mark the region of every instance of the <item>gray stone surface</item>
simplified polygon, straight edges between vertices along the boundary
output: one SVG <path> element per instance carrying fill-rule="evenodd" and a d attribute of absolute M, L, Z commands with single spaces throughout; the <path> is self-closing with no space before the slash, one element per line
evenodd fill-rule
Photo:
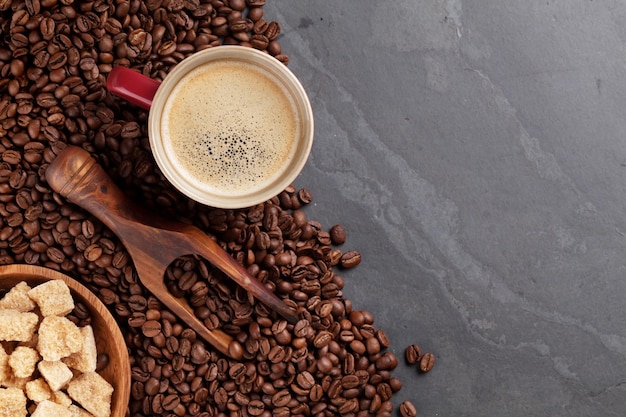
<path fill-rule="evenodd" d="M 624 302 L 626 291 L 626 50 L 626 3 L 616 0 L 399 0 L 377 1 L 267 0 L 266 17 L 282 23 L 281 45 L 290 58 L 290 68 L 299 76 L 310 95 L 315 113 L 316 137 L 311 159 L 296 185 L 311 189 L 316 200 L 306 213 L 328 227 L 338 222 L 346 225 L 350 237 L 342 249 L 358 249 L 365 259 L 358 268 L 345 272 L 346 294 L 358 309 L 369 309 L 392 340 L 392 350 L 401 357 L 407 344 L 417 343 L 438 357 L 432 373 L 420 375 L 402 361 L 394 373 L 405 383 L 393 402 L 411 399 L 423 416 L 623 416 L 626 411 L 626 326 Z"/>

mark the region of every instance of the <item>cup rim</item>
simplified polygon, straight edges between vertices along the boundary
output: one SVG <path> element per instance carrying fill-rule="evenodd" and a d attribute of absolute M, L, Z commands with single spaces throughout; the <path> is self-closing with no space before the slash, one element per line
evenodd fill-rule
<path fill-rule="evenodd" d="M 227 209 L 251 207 L 268 200 L 281 192 L 293 182 L 303 169 L 308 159 L 313 143 L 314 122 L 312 108 L 307 93 L 298 79 L 284 64 L 268 54 L 252 48 L 232 45 L 223 45 L 202 50 L 190 55 L 174 67 L 167 75 L 156 91 L 149 113 L 148 124 L 149 141 L 156 164 L 169 182 L 181 193 L 198 202 L 209 206 Z M 234 59 L 257 64 L 273 74 L 277 74 L 280 78 L 276 81 L 287 86 L 298 109 L 302 130 L 296 152 L 282 171 L 280 176 L 259 190 L 255 190 L 251 193 L 224 195 L 202 189 L 175 166 L 167 157 L 161 130 L 161 117 L 169 95 L 180 79 L 192 70 L 206 62 L 222 59 Z"/>

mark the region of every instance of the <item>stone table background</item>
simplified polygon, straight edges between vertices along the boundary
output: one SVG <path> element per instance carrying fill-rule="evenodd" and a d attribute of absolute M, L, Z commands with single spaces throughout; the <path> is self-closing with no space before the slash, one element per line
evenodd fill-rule
<path fill-rule="evenodd" d="M 626 3 L 616 0 L 401 0 L 373 1 L 271 0 L 264 9 L 267 17 L 282 23 L 282 48 L 290 57 L 290 68 L 300 77 L 311 97 L 316 119 L 316 139 L 311 158 L 297 185 L 312 190 L 315 204 L 307 208 L 307 215 L 325 225 L 344 223 L 350 236 L 342 249 L 359 249 L 364 259 L 360 267 L 346 272 L 346 294 L 358 309 L 369 309 L 392 340 L 392 350 L 402 358 L 406 346 L 415 342 L 438 357 L 432 373 L 421 375 L 402 361 L 393 374 L 403 379 L 404 387 L 394 398 L 396 405 L 409 398 L 423 416 L 622 416 L 626 410 L 626 255 Z"/>

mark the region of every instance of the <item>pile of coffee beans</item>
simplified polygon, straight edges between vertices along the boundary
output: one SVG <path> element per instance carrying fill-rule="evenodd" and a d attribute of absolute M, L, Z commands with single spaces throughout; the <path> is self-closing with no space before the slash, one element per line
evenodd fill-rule
<path fill-rule="evenodd" d="M 372 313 L 357 309 L 341 293 L 345 283 L 339 271 L 360 264 L 360 253 L 338 249 L 346 240 L 345 229 L 337 224 L 328 230 L 307 216 L 303 208 L 313 200 L 310 191 L 291 187 L 263 204 L 240 210 L 224 210 L 203 206 L 180 195 L 163 177 L 152 158 L 147 137 L 147 113 L 112 96 L 105 88 L 107 73 L 116 65 L 128 66 L 159 81 L 180 61 L 199 50 L 228 43 L 264 50 L 285 64 L 289 61 L 277 41 L 281 25 L 264 17 L 265 0 L 0 0 L 0 233 L 0 264 L 24 263 L 45 266 L 73 275 L 97 294 L 110 307 L 123 330 L 131 356 L 132 376 L 130 416 L 273 416 L 392 415 L 392 396 L 403 384 L 391 374 L 398 361 L 383 330 L 375 327 Z M 242 358 L 239 362 L 222 356 L 156 300 L 139 282 L 131 259 L 118 238 L 93 216 L 53 192 L 45 180 L 45 169 L 67 144 L 80 146 L 93 155 L 125 193 L 160 215 L 194 225 L 214 237 L 232 256 L 297 312 L 300 320 L 291 325 L 252 298 L 203 259 L 192 255 L 179 259 L 171 265 L 164 278 L 172 294 L 186 299 L 207 327 L 223 329 L 240 343 Z M 414 406 L 404 403 L 400 408 L 401 415 L 414 415 Z"/>

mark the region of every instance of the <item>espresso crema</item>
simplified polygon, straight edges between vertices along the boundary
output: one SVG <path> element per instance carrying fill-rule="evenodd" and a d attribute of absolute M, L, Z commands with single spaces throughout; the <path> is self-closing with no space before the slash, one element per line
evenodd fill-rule
<path fill-rule="evenodd" d="M 224 60 L 206 63 L 192 70 L 181 79 L 166 101 L 161 122 L 161 134 L 169 139 L 166 150 L 179 170 L 188 176 L 200 187 L 210 192 L 234 195 L 259 189 L 279 177 L 295 151 L 298 128 L 298 122 L 294 104 L 282 87 L 263 69 L 245 62 Z"/>

